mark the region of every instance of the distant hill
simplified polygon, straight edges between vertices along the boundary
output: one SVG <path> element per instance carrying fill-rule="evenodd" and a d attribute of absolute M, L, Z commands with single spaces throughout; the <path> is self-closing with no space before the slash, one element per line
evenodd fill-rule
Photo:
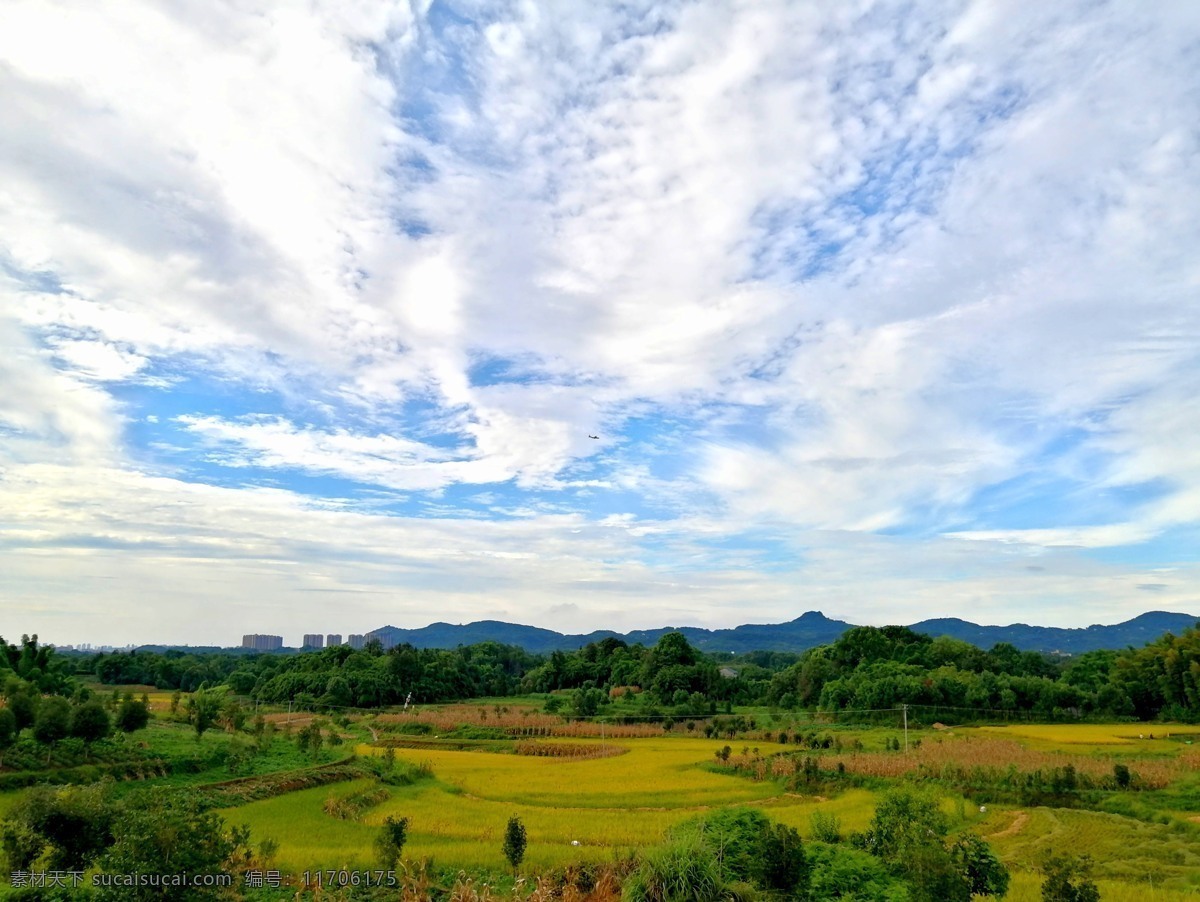
<path fill-rule="evenodd" d="M 566 635 L 551 630 L 497 621 L 481 621 L 459 626 L 441 622 L 414 630 L 388 626 L 369 632 L 368 638 L 378 638 L 387 647 L 405 642 L 419 648 L 449 648 L 489 641 L 518 646 L 538 654 L 575 649 L 610 636 L 635 644 L 653 645 L 664 634 L 678 628 L 694 646 L 706 652 L 799 651 L 833 642 L 854 624 L 827 618 L 820 612 L 808 612 L 794 620 L 779 624 L 744 625 L 729 629 L 710 630 L 696 627 L 665 627 L 622 634 L 603 630 L 585 634 Z M 1139 647 L 1167 632 L 1177 633 L 1198 623 L 1195 615 L 1151 611 L 1121 624 L 1070 628 L 1042 627 L 1016 623 L 1008 626 L 983 626 L 955 618 L 930 619 L 910 625 L 913 630 L 935 636 L 950 636 L 987 649 L 1000 642 L 1008 642 L 1022 650 L 1076 654 L 1095 649 Z"/>

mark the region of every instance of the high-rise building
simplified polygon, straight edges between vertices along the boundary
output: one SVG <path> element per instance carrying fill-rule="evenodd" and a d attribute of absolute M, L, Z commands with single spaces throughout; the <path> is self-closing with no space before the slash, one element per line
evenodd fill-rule
<path fill-rule="evenodd" d="M 348 640 L 348 645 L 354 649 L 361 649 L 365 646 L 366 640 L 364 634 L 350 634 Z"/>
<path fill-rule="evenodd" d="M 328 634 L 326 638 L 326 646 L 329 647 L 337 646 L 342 644 L 342 634 Z"/>
<path fill-rule="evenodd" d="M 281 636 L 258 634 L 245 634 L 242 638 L 242 647 L 263 651 L 277 650 L 282 648 L 283 641 Z"/>
<path fill-rule="evenodd" d="M 304 634 L 302 646 L 313 649 L 320 649 L 324 647 L 324 638 L 322 634 Z"/>

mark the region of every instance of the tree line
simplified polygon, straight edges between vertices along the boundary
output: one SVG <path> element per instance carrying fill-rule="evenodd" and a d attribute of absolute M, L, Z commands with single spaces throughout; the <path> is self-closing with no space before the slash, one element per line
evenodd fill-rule
<path fill-rule="evenodd" d="M 851 628 L 835 642 L 799 654 L 763 653 L 727 658 L 701 653 L 679 632 L 665 634 L 652 648 L 610 637 L 574 651 L 537 655 L 493 641 L 447 650 L 400 645 L 385 651 L 376 641 L 360 651 L 343 646 L 289 656 L 141 651 L 61 658 L 26 637 L 18 647 L 0 641 L 0 681 L 9 673 L 40 694 L 70 694 L 72 671 L 87 673 L 107 684 L 146 684 L 189 692 L 219 683 L 261 702 L 335 708 L 369 708 L 413 702 L 421 704 L 533 693 L 558 693 L 570 699 L 564 714 L 601 715 L 612 700 L 632 701 L 663 716 L 701 716 L 744 704 L 767 705 L 786 710 L 850 711 L 894 708 L 902 704 L 967 709 L 987 714 L 1009 712 L 1045 718 L 1093 717 L 1188 720 L 1200 719 L 1200 630 L 1167 634 L 1138 649 L 1092 651 L 1073 657 L 1051 657 L 1001 643 L 988 650 L 948 637 L 931 637 L 900 626 Z"/>

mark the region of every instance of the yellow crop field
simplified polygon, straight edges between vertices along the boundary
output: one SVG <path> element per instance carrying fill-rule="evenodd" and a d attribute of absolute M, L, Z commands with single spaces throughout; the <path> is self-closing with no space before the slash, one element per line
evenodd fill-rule
<path fill-rule="evenodd" d="M 671 826 L 712 808 L 743 804 L 763 808 L 773 818 L 808 833 L 810 815 L 819 808 L 839 817 L 846 829 L 864 829 L 874 810 L 874 794 L 857 789 L 830 800 L 782 792 L 773 782 L 760 783 L 700 768 L 722 744 L 714 741 L 664 738 L 627 741 L 628 754 L 600 759 L 551 758 L 458 751 L 398 749 L 396 758 L 431 765 L 437 781 L 396 788 L 386 802 L 370 810 L 361 823 L 341 821 L 324 814 L 324 803 L 331 795 L 344 796 L 365 788 L 365 780 L 302 791 L 222 811 L 229 823 L 249 825 L 255 837 L 271 837 L 281 845 L 277 859 L 282 870 L 298 873 L 313 867 L 368 866 L 374 856 L 370 845 L 378 826 L 388 816 L 409 817 L 411 826 L 405 855 L 415 860 L 429 858 L 465 867 L 504 868 L 500 845 L 507 818 L 520 816 L 529 835 L 528 863 L 534 868 L 553 867 L 583 860 L 603 860 L 621 852 L 660 843 Z M 378 749 L 360 746 L 359 754 L 379 753 Z"/>
<path fill-rule="evenodd" d="M 285 872 L 334 867 L 365 868 L 374 864 L 373 839 L 387 816 L 409 818 L 406 860 L 503 872 L 502 838 L 507 819 L 515 815 L 525 824 L 529 842 L 525 867 L 533 873 L 584 861 L 603 862 L 661 842 L 674 825 L 712 809 L 735 805 L 752 805 L 811 839 L 811 816 L 818 811 L 838 817 L 843 834 L 867 828 L 874 813 L 878 794 L 867 788 L 849 788 L 830 798 L 787 792 L 773 779 L 758 780 L 709 766 L 724 741 L 662 734 L 653 738 L 606 740 L 626 751 L 610 757 L 517 755 L 483 751 L 406 748 L 394 749 L 397 760 L 430 766 L 435 779 L 390 789 L 390 796 L 355 822 L 335 819 L 324 812 L 326 800 L 362 791 L 371 781 L 356 781 L 292 793 L 221 812 L 230 823 L 248 825 L 256 838 L 271 837 L 279 843 L 276 865 Z M 1200 843 L 1187 823 L 1157 824 L 1091 811 L 979 804 L 949 793 L 942 804 L 955 830 L 970 830 L 986 838 L 1013 871 L 1012 900 L 1038 900 L 1042 878 L 1031 869 L 1046 851 L 1085 851 L 1093 856 L 1104 898 L 1176 902 L 1200 884 Z M 1139 756 L 1126 744 L 1103 741 L 1118 735 L 1112 727 L 1068 729 L 1049 727 L 1029 735 L 972 730 L 930 737 L 910 754 L 873 752 L 824 756 L 823 760 L 896 761 L 902 773 L 918 761 L 978 764 L 998 756 L 1017 766 L 1045 766 L 1071 760 L 1110 769 L 1113 756 L 1136 761 Z M 1140 763 L 1186 769 L 1195 752 L 1173 741 L 1174 761 L 1152 753 Z M 795 748 L 761 741 L 756 749 L 761 756 Z M 379 747 L 359 746 L 359 755 L 381 755 Z M 1074 754 L 1045 745 L 1067 743 Z M 558 747 L 574 741 L 558 738 L 546 741 Z"/>
<path fill-rule="evenodd" d="M 1122 724 L 1019 724 L 959 729 L 959 733 L 976 733 L 1014 739 L 1032 747 L 1056 749 L 1065 746 L 1122 747 L 1121 751 L 1135 751 L 1140 754 L 1173 754 L 1179 751 L 1179 744 L 1169 740 L 1172 731 L 1194 732 L 1195 728 L 1174 724 L 1159 724 L 1151 725 L 1126 723 Z"/>
<path fill-rule="evenodd" d="M 128 692 L 132 692 L 137 699 L 146 694 L 148 699 L 151 711 L 158 714 L 169 710 L 171 699 L 174 693 L 169 690 L 162 690 L 150 685 L 136 684 L 123 684 L 119 685 L 88 682 L 84 685 L 94 693 L 100 696 L 110 696 L 115 689 L 122 696 Z"/>
<path fill-rule="evenodd" d="M 703 770 L 696 765 L 712 760 L 723 744 L 715 740 L 661 737 L 652 739 L 621 741 L 630 751 L 620 756 L 584 760 L 562 759 L 460 751 L 396 749 L 397 758 L 416 763 L 428 761 L 439 778 L 478 798 L 538 805 L 568 805 L 578 808 L 697 808 L 749 803 L 779 794 L 775 784 L 753 782 Z M 784 748 L 773 743 L 760 743 L 764 755 Z M 378 749 L 360 745 L 359 754 L 379 753 Z"/>
<path fill-rule="evenodd" d="M 501 840 L 506 819 L 516 814 L 528 828 L 529 863 L 532 868 L 556 867 L 583 860 L 605 860 L 618 853 L 659 843 L 673 825 L 711 809 L 733 805 L 751 805 L 808 836 L 811 816 L 817 809 L 837 817 L 845 831 L 866 829 L 874 812 L 876 795 L 865 789 L 851 789 L 831 799 L 783 792 L 774 782 L 757 782 L 700 768 L 720 746 L 716 741 L 663 737 L 625 742 L 629 752 L 618 757 L 579 760 L 459 751 L 397 749 L 396 758 L 432 766 L 437 782 L 393 789 L 389 800 L 370 810 L 361 823 L 340 822 L 324 814 L 324 800 L 362 790 L 363 781 L 298 792 L 221 812 L 232 823 L 250 825 L 254 836 L 269 836 L 280 842 L 279 865 L 292 873 L 320 866 L 364 866 L 371 861 L 373 829 L 389 816 L 410 818 L 410 832 L 405 854 L 415 861 L 431 857 L 457 866 L 502 869 Z M 379 749 L 363 746 L 359 754 L 379 753 Z"/>

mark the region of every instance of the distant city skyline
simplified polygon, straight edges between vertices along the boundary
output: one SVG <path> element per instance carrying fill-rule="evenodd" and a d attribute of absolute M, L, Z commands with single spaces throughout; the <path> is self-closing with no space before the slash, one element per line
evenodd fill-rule
<path fill-rule="evenodd" d="M 0 635 L 37 634 L 64 642 L 225 644 L 231 631 L 276 636 L 281 624 L 336 624 L 351 645 L 376 627 L 494 619 L 568 632 L 785 622 L 808 610 L 867 625 L 956 616 L 987 624 L 1120 622 L 1146 610 L 1200 611 L 1200 66 L 1200 4 L 1011 3 L 977 0 L 950 3 L 565 4 L 323 3 L 268 8 L 149 3 L 55 5 L 13 0 L 0 30 L 0 547 Z"/>

